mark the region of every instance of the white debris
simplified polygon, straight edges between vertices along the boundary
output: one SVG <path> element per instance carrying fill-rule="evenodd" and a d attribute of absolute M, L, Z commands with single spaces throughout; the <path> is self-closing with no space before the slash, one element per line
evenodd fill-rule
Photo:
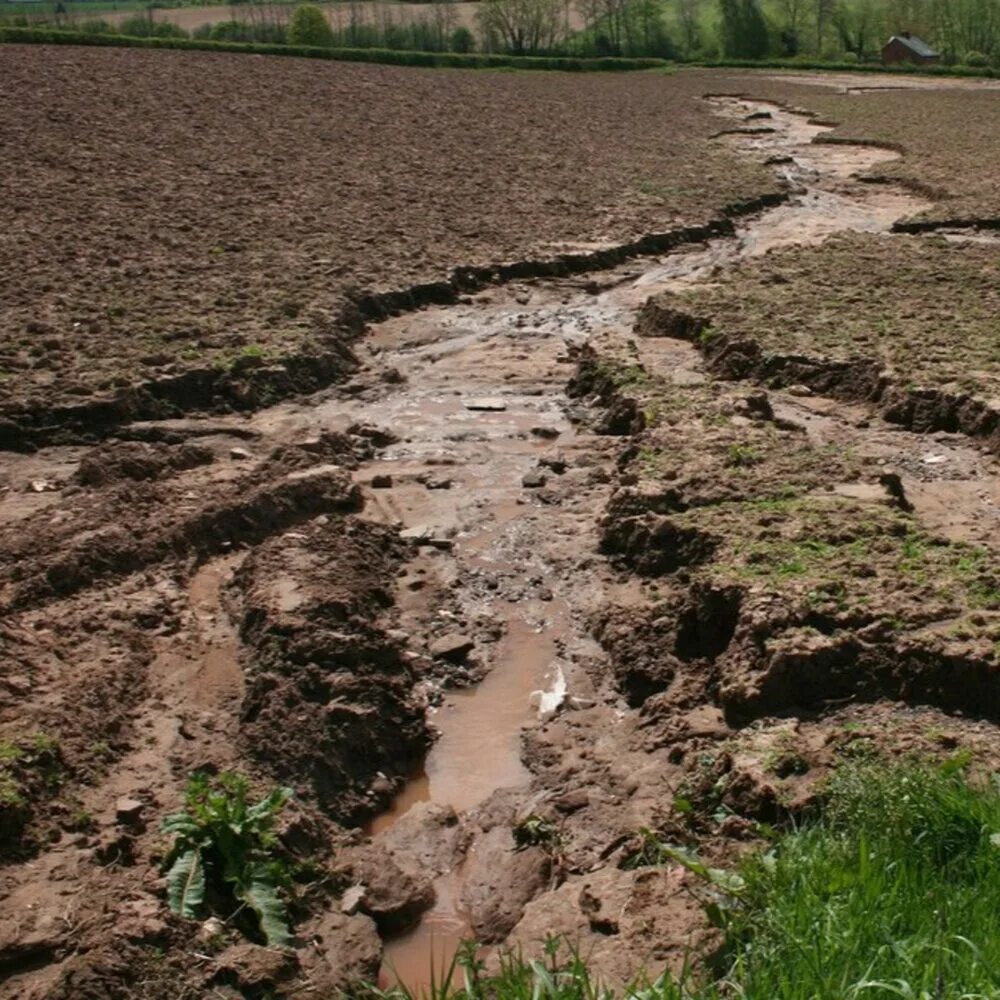
<path fill-rule="evenodd" d="M 537 711 L 540 721 L 547 721 L 555 715 L 565 702 L 568 692 L 567 682 L 562 667 L 557 665 L 555 676 L 551 687 L 547 690 L 535 690 L 529 696 L 529 702 Z"/>

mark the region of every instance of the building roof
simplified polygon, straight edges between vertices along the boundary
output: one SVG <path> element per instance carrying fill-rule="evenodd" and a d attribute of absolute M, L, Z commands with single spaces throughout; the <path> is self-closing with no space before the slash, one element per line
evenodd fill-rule
<path fill-rule="evenodd" d="M 917 55 L 923 57 L 935 57 L 940 54 L 930 47 L 927 43 L 913 35 L 903 34 L 891 36 L 888 45 L 894 41 L 898 41 Z"/>

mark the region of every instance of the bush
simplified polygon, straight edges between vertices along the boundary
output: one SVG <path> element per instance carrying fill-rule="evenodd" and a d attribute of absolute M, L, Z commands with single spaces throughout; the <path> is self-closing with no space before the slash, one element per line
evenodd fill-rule
<path fill-rule="evenodd" d="M 82 21 L 78 24 L 77 30 L 89 34 L 102 34 L 111 32 L 116 29 L 108 22 L 102 19 L 93 18 Z"/>
<path fill-rule="evenodd" d="M 455 28 L 451 34 L 448 47 L 451 52 L 460 53 L 468 53 L 474 51 L 475 47 L 475 38 L 471 30 L 463 25 Z"/>
<path fill-rule="evenodd" d="M 842 63 L 853 64 L 858 63 L 860 60 L 858 54 L 854 52 L 849 51 L 844 53 L 840 56 L 840 60 Z"/>
<path fill-rule="evenodd" d="M 984 68 L 990 65 L 989 57 L 984 53 L 977 51 L 970 51 L 965 56 L 963 61 L 964 65 L 975 68 Z"/>
<path fill-rule="evenodd" d="M 321 8 L 310 4 L 304 4 L 296 8 L 287 32 L 287 40 L 290 45 L 296 45 L 322 47 L 332 47 L 334 43 L 334 37 L 333 32 Z"/>
<path fill-rule="evenodd" d="M 261 42 L 269 44 L 284 44 L 287 40 L 287 30 L 284 25 L 273 22 L 262 22 L 223 21 L 199 26 L 193 30 L 191 38 L 232 42 Z"/>
<path fill-rule="evenodd" d="M 223 901 L 232 911 L 225 914 L 227 919 L 246 907 L 256 915 L 260 930 L 271 947 L 287 946 L 290 941 L 287 912 L 278 889 L 290 883 L 287 868 L 279 854 L 279 843 L 273 831 L 276 817 L 293 793 L 289 789 L 279 788 L 254 805 L 247 805 L 248 781 L 241 775 L 223 773 L 213 781 L 205 774 L 194 774 L 188 784 L 184 810 L 165 818 L 162 830 L 175 838 L 165 863 L 169 907 L 185 918 L 200 918 L 209 899 Z"/>

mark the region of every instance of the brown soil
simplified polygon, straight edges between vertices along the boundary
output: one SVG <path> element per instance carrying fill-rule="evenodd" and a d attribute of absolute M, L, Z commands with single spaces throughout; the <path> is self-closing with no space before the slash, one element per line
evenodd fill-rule
<path fill-rule="evenodd" d="M 840 397 L 874 402 L 887 420 L 921 431 L 961 431 L 984 438 L 989 448 L 1000 449 L 1000 415 L 995 411 L 1000 389 L 994 327 L 999 273 L 995 245 L 953 241 L 942 236 L 881 238 L 845 233 L 817 247 L 793 247 L 738 266 L 713 286 L 657 297 L 644 308 L 642 328 L 649 335 L 666 334 L 695 340 L 703 349 L 713 370 L 724 376 L 754 377 L 774 385 L 803 385 Z"/>
<path fill-rule="evenodd" d="M 606 79 L 415 73 L 270 61 L 10 48 L 23 83 L 34 59 L 63 74 L 91 65 L 241 75 L 229 112 L 192 102 L 183 115 L 154 88 L 102 118 L 151 129 L 134 110 L 145 101 L 161 113 L 162 143 L 201 120 L 216 130 L 158 163 L 177 197 L 191 198 L 196 156 L 233 139 L 216 164 L 254 163 L 289 185 L 255 189 L 257 222 L 231 215 L 229 197 L 208 198 L 205 223 L 183 231 L 171 253 L 185 254 L 224 217 L 255 250 L 253 269 L 232 250 L 195 275 L 156 255 L 150 234 L 132 233 L 153 265 L 135 289 L 161 288 L 136 330 L 189 291 L 240 279 L 247 294 L 205 312 L 264 332 L 263 295 L 302 278 L 293 261 L 339 239 L 346 268 L 309 301 L 326 318 L 327 380 L 346 380 L 303 399 L 272 402 L 297 388 L 251 354 L 226 381 L 188 374 L 198 391 L 170 406 L 240 406 L 254 413 L 107 419 L 99 445 L 52 444 L 7 455 L 0 482 L 0 999 L 323 996 L 390 974 L 383 958 L 418 988 L 464 935 L 533 952 L 546 933 L 564 933 L 611 985 L 710 952 L 715 941 L 685 870 L 642 863 L 642 828 L 727 864 L 756 845 L 757 823 L 782 824 L 817 807 L 823 777 L 845 754 L 973 751 L 986 766 L 997 762 L 1000 470 L 979 436 L 884 420 L 868 397 L 803 377 L 761 387 L 759 370 L 708 363 L 692 342 L 704 324 L 676 303 L 733 267 L 775 268 L 789 245 L 821 243 L 840 227 L 881 234 L 858 247 L 924 246 L 890 233 L 895 222 L 928 207 L 922 196 L 855 179 L 897 153 L 813 142 L 825 129 L 771 104 L 692 100 L 705 90 L 746 89 L 755 78 L 704 74 Z M 222 923 L 179 920 L 165 906 L 160 825 L 194 770 L 245 772 L 260 792 L 280 781 L 296 792 L 280 830 L 281 853 L 295 864 L 293 949 L 267 950 L 242 914 Z M 547 271 L 510 267 L 501 286 L 465 296 L 455 284 L 423 294 L 442 303 L 373 324 L 351 357 L 333 320 L 349 277 L 375 289 L 425 279 L 465 260 L 527 257 L 717 217 L 727 224 L 689 228 L 634 249 Z M 355 98 L 337 129 L 393 138 L 391 147 L 357 141 L 369 171 L 345 170 L 319 189 L 340 222 L 299 242 L 286 197 L 330 172 L 328 139 L 303 133 L 308 94 L 368 87 L 400 111 L 390 128 Z M 510 132 L 478 131 L 498 173 L 467 178 L 457 124 L 431 153 L 417 138 L 423 114 L 437 120 L 444 82 L 465 106 L 501 108 Z M 741 166 L 661 199 L 620 182 L 662 159 L 686 184 L 706 162 Z M 275 129 L 294 119 L 302 152 L 280 164 L 242 146 L 252 128 L 245 101 Z M 55 409 L 67 372 L 47 368 L 55 390 L 20 380 L 11 405 L 36 393 Z M 733 222 L 722 201 L 766 196 L 767 211 Z M 279 326 L 269 349 L 310 352 L 299 326 Z M 663 112 L 681 120 L 686 142 L 672 146 L 653 125 Z M 110 358 L 121 344 L 102 326 L 88 344 Z M 416 176 L 428 194 L 418 206 L 393 187 Z M 371 313 L 415 305 L 404 296 L 368 302 Z M 79 100 L 53 85 L 40 99 L 55 108 Z M 524 185 L 523 214 L 510 212 L 512 178 Z M 352 255 L 345 234 L 368 231 L 373 241 Z M 765 113 L 770 131 L 746 132 L 741 121 Z M 99 247 L 114 231 L 100 221 L 86 231 Z M 386 255 L 391 217 L 406 239 Z M 979 252 L 962 242 L 954 253 L 975 268 Z M 566 157 L 551 155 L 551 135 L 565 137 Z"/>
<path fill-rule="evenodd" d="M 696 98 L 706 88 L 699 77 L 415 72 L 399 68 L 206 54 L 4 46 L 6 93 L 0 124 L 12 155 L 0 191 L 5 210 L 0 265 L 8 277 L 0 304 L 0 416 L 0 443 L 11 448 L 40 426 L 68 424 L 77 436 L 126 419 L 167 416 L 195 408 L 248 408 L 340 378 L 351 363 L 340 346 L 358 333 L 356 301 L 369 293 L 443 281 L 457 265 L 489 265 L 614 244 L 719 216 L 721 207 L 776 190 L 768 172 L 707 141 L 716 124 Z M 106 95 L 97 108 L 79 79 L 99 79 Z"/>

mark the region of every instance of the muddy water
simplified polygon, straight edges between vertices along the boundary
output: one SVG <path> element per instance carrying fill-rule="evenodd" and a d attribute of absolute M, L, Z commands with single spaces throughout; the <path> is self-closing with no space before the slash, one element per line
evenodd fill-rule
<path fill-rule="evenodd" d="M 407 435 L 357 474 L 363 486 L 377 473 L 392 476 L 392 489 L 368 489 L 368 507 L 390 522 L 435 539 L 442 547 L 426 551 L 401 583 L 399 599 L 405 625 L 425 622 L 434 611 L 423 594 L 451 586 L 467 619 L 488 617 L 501 625 L 504 637 L 481 653 L 487 678 L 467 691 L 449 691 L 430 717 L 440 734 L 422 769 L 370 829 L 377 838 L 418 802 L 431 801 L 467 813 L 499 788 L 527 786 L 530 777 L 520 760 L 520 730 L 537 715 L 532 703 L 564 678 L 571 696 L 582 681 L 566 651 L 590 642 L 578 614 L 600 603 L 606 585 L 598 573 L 567 575 L 563 558 L 568 550 L 585 551 L 604 492 L 592 489 L 575 505 L 538 503 L 538 492 L 520 485 L 540 457 L 557 449 L 570 456 L 594 452 L 598 442 L 576 434 L 566 416 L 566 348 L 603 333 L 629 338 L 638 308 L 654 293 L 708 280 L 735 261 L 790 244 L 816 243 L 839 231 L 887 232 L 896 220 L 929 207 L 910 193 L 856 182 L 855 175 L 896 155 L 885 150 L 812 144 L 825 128 L 771 105 L 725 98 L 715 102 L 718 113 L 738 128 L 749 114 L 766 112 L 771 133 L 730 135 L 718 139 L 763 159 L 775 159 L 792 195 L 788 202 L 741 224 L 735 238 L 720 239 L 660 258 L 627 264 L 601 276 L 602 292 L 571 279 L 487 292 L 460 306 L 433 309 L 379 325 L 368 342 L 373 362 L 402 373 L 407 382 L 399 391 L 362 406 L 357 416 L 380 426 L 405 427 Z M 399 978 L 416 990 L 429 984 L 431 966 L 445 966 L 469 928 L 461 903 L 462 867 L 436 880 L 437 902 L 414 931 L 386 944 L 384 984 Z M 686 343 L 657 340 L 640 345 L 680 381 L 702 379 L 698 354 Z M 505 580 L 494 592 L 469 583 Z M 556 441 L 532 433 L 540 427 Z M 795 410 L 795 401 L 777 400 Z"/>

